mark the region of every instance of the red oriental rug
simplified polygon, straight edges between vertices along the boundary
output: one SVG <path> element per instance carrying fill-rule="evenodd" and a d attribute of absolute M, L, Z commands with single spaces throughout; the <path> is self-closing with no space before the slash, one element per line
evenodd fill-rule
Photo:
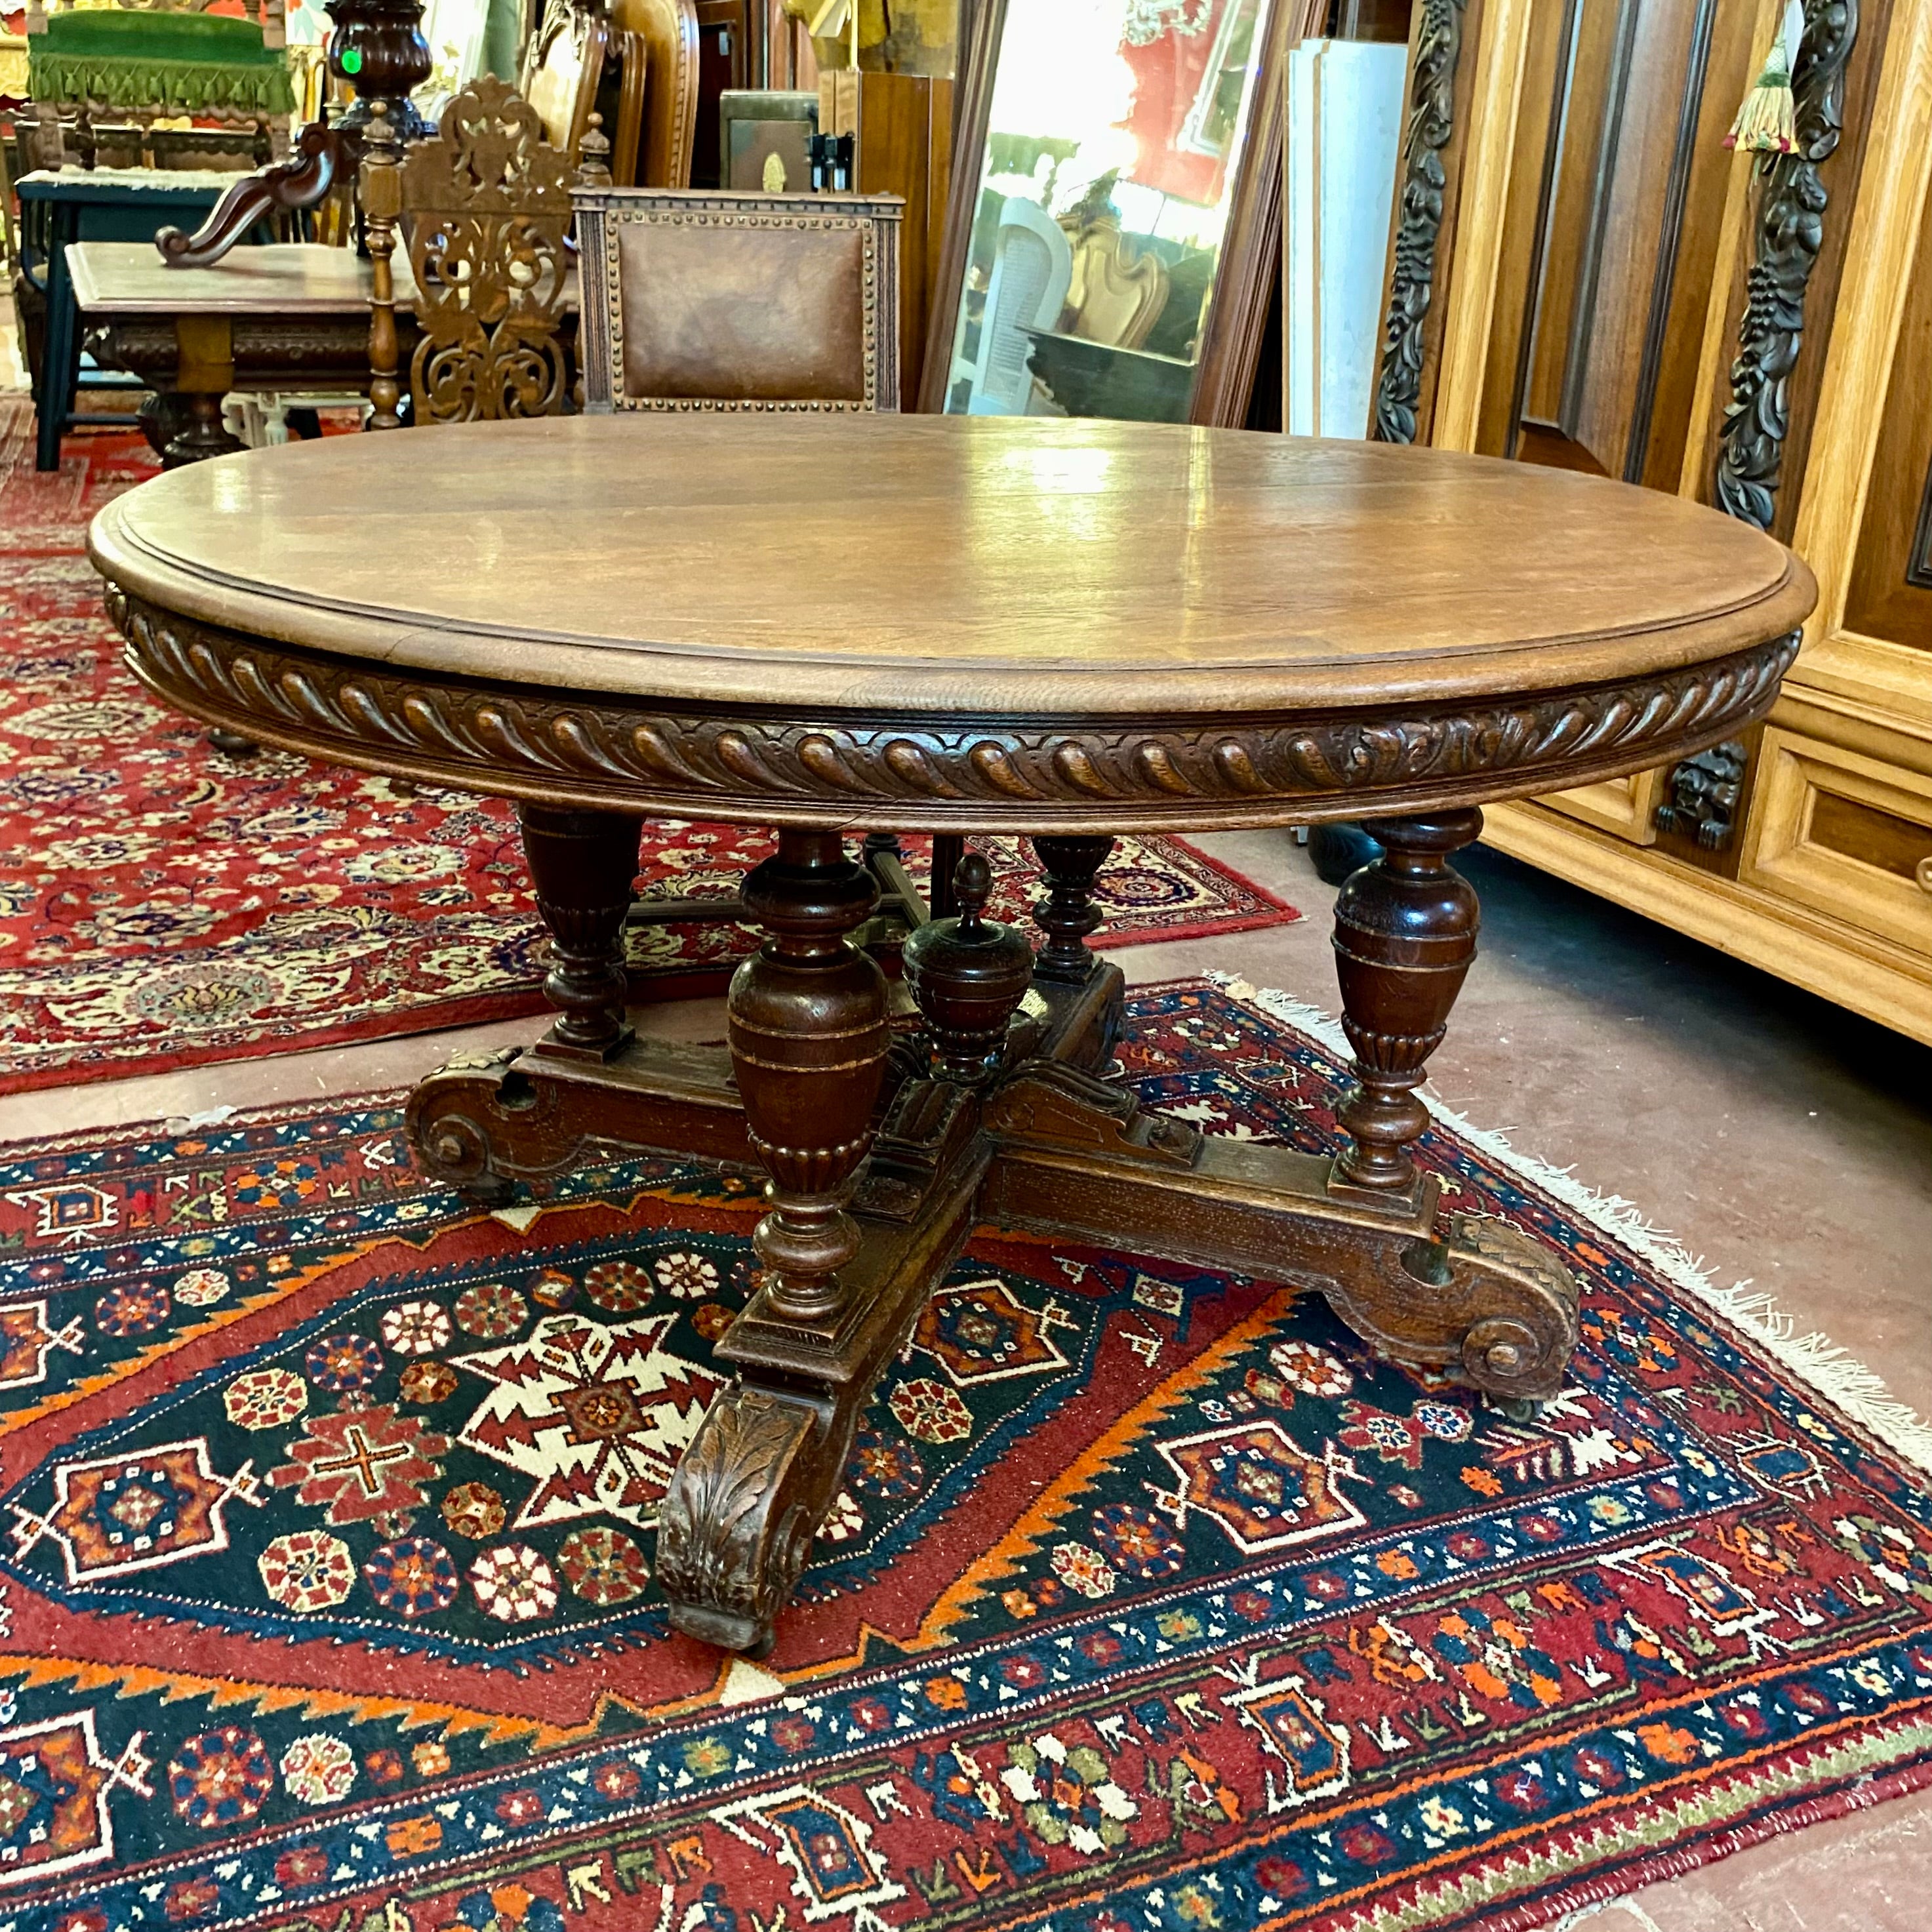
<path fill-rule="evenodd" d="M 70 436 L 58 475 L 35 476 L 29 439 L 0 440 L 0 555 L 11 552 L 0 595 L 0 1093 L 540 1013 L 543 934 L 529 890 L 512 808 L 505 802 L 406 785 L 272 752 L 238 762 L 213 752 L 200 726 L 154 701 L 122 668 L 120 640 L 101 613 L 99 580 L 79 551 L 88 515 L 153 467 L 138 436 Z M 1295 920 L 1294 909 L 1181 839 L 1124 837 L 1098 884 L 1108 946 L 1238 932 Z M 772 845 L 760 831 L 662 820 L 646 828 L 641 882 L 683 896 L 728 892 Z M 637 928 L 630 958 L 635 997 L 646 1000 L 718 991 L 756 934 L 738 925 Z M 1028 920 L 1038 874 L 1018 841 L 989 839 L 998 917 Z M 916 840 L 908 854 L 920 874 L 927 853 Z"/>
<path fill-rule="evenodd" d="M 953 1272 L 883 1386 L 774 1654 L 753 1666 L 671 1634 L 652 1582 L 656 1502 L 718 1376 L 710 1351 L 745 1293 L 754 1198 L 743 1179 L 644 1160 L 611 1163 L 489 1214 L 412 1173 L 392 1098 L 252 1114 L 188 1137 L 149 1127 L 0 1150 L 0 1892 L 15 1932 L 160 1932 L 264 1924 L 316 1932 L 1204 1931 L 1203 1928 L 1526 1928 L 1771 1834 L 1932 1781 L 1932 1497 L 1927 1436 L 1841 1367 L 1840 1406 L 1792 1365 L 1805 1351 L 1724 1305 L 1682 1258 L 1483 1135 L 1439 1125 L 1422 1150 L 1460 1210 L 1505 1217 L 1562 1250 L 1586 1286 L 1574 1382 L 1532 1422 L 1511 1422 L 1451 1384 L 1380 1364 L 1292 1282 L 1224 1276 L 1126 1253 L 982 1234 Z M 1330 1147 L 1339 1058 L 1270 998 L 1194 981 L 1136 992 L 1122 1059 L 1145 1100 L 1220 1130 Z M 612 1387 L 629 1425 L 580 1434 L 577 1392 Z"/>

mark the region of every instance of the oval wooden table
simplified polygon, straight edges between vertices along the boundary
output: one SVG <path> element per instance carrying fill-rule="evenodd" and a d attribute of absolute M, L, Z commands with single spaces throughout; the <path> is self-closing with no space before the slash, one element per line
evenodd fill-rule
<path fill-rule="evenodd" d="M 871 1388 L 976 1221 L 1029 1227 L 1306 1285 L 1376 1348 L 1515 1403 L 1553 1395 L 1576 1336 L 1576 1283 L 1550 1254 L 1506 1226 L 1448 1214 L 1409 1152 L 1427 1117 L 1414 1093 L 1475 950 L 1477 904 L 1448 857 L 1480 831 L 1480 804 L 1655 766 L 1734 734 L 1768 709 L 1815 593 L 1804 565 L 1758 532 L 1672 497 L 1565 472 L 1420 450 L 1088 421 L 714 415 L 570 419 L 297 445 L 216 460 L 145 484 L 100 513 L 90 542 L 134 671 L 152 690 L 213 725 L 323 759 L 514 799 L 551 950 L 555 1024 L 531 1049 L 434 1075 L 412 1096 L 410 1137 L 428 1170 L 484 1198 L 571 1163 L 592 1139 L 764 1166 L 770 1206 L 754 1234 L 763 1282 L 716 1352 L 736 1370 L 682 1460 L 661 1513 L 657 1570 L 681 1628 L 731 1647 L 761 1649 L 832 1498 Z M 1340 1114 L 1351 1144 L 1336 1161 L 1200 1135 L 1107 1082 L 1123 981 L 1088 950 L 1092 880 L 1117 832 L 1252 826 L 1364 818 L 1386 851 L 1339 896 L 1334 944 L 1358 1084 Z M 657 814 L 776 826 L 779 848 L 744 887 L 768 938 L 732 982 L 728 1051 L 652 1045 L 626 1026 L 622 939 L 643 818 Z M 1042 950 L 980 916 L 984 862 L 960 865 L 961 912 L 908 938 L 900 988 L 853 941 L 887 883 L 908 897 L 893 832 L 1029 834 L 1048 878 Z"/>

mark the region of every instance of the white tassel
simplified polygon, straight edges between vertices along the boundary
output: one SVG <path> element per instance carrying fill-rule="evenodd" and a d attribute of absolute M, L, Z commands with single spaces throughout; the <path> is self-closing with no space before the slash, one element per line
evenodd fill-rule
<path fill-rule="evenodd" d="M 1803 37 L 1805 23 L 1802 0 L 1788 0 L 1780 32 L 1768 54 L 1764 67 L 1724 140 L 1726 146 L 1748 152 L 1789 153 L 1796 149 L 1795 104 L 1791 83 Z"/>

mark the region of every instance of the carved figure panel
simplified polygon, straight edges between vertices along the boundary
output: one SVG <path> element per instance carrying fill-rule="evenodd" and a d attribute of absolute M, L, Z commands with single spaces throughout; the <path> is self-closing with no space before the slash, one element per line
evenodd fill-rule
<path fill-rule="evenodd" d="M 567 154 L 546 142 L 538 112 L 502 81 L 486 75 L 458 93 L 446 108 L 437 139 L 412 147 L 402 164 L 402 195 L 412 268 L 419 293 L 417 314 L 421 338 L 410 366 L 410 394 L 418 422 L 443 422 L 559 414 L 566 393 L 566 359 L 560 334 L 568 273 L 565 242 L 571 220 L 572 171 Z"/>
<path fill-rule="evenodd" d="M 1669 797 L 1656 809 L 1655 820 L 1658 830 L 1692 839 L 1704 850 L 1718 850 L 1729 844 L 1735 830 L 1748 764 L 1747 747 L 1741 742 L 1730 740 L 1676 764 L 1668 776 Z"/>

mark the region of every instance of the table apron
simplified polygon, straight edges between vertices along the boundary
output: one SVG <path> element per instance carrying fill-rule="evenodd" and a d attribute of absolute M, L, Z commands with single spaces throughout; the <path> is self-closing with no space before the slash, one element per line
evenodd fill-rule
<path fill-rule="evenodd" d="M 106 599 L 135 676 L 160 697 L 206 722 L 319 759 L 489 794 L 579 808 L 768 826 L 838 824 L 856 829 L 980 832 L 1199 830 L 1404 815 L 1548 792 L 1665 764 L 1720 741 L 1767 714 L 1799 642 L 1796 632 L 1705 664 L 1634 680 L 1444 704 L 1158 719 L 1071 716 L 1052 719 L 877 718 L 842 710 L 802 716 L 734 706 L 704 712 L 638 698 L 454 680 L 272 642 L 178 616 L 109 583 Z"/>

